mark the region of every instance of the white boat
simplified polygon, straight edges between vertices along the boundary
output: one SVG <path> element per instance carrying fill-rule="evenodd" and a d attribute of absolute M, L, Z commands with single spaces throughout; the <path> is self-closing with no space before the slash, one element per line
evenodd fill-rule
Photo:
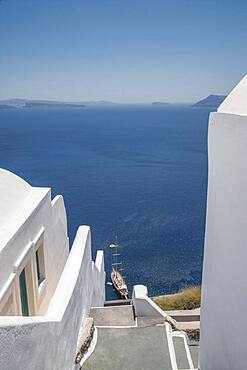
<path fill-rule="evenodd" d="M 109 246 L 112 251 L 112 266 L 111 277 L 112 283 L 117 292 L 120 296 L 122 298 L 127 299 L 128 297 L 128 290 L 127 285 L 120 271 L 122 271 L 122 262 L 119 262 L 119 258 L 120 254 L 118 252 L 118 248 L 119 246 L 116 241 L 116 243 Z"/>

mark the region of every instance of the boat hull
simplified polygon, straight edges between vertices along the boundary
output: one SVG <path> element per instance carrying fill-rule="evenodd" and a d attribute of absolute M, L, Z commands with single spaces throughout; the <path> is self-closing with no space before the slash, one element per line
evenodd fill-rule
<path fill-rule="evenodd" d="M 113 269 L 111 273 L 111 280 L 114 287 L 117 292 L 121 298 L 126 299 L 128 299 L 128 289 L 126 284 L 120 272 L 114 269 Z"/>

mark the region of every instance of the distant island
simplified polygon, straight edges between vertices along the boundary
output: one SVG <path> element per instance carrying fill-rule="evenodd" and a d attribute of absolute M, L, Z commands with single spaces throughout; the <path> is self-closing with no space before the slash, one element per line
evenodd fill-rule
<path fill-rule="evenodd" d="M 5 100 L 0 100 L 0 109 L 23 108 L 81 108 L 95 106 L 95 107 L 112 106 L 118 105 L 118 103 L 103 100 L 93 101 L 70 102 L 62 101 L 42 100 L 28 99 L 24 99 L 17 98 L 13 99 Z M 185 105 L 195 107 L 205 107 L 215 109 L 223 102 L 226 96 L 222 95 L 210 95 L 205 98 L 193 104 L 189 103 L 181 103 L 176 105 Z M 172 103 L 164 101 L 155 101 L 148 104 L 155 106 L 171 106 L 176 103 Z"/>
<path fill-rule="evenodd" d="M 161 106 L 165 105 L 166 106 L 172 104 L 168 102 L 156 101 L 158 102 L 152 102 L 152 105 L 163 105 Z"/>
<path fill-rule="evenodd" d="M 0 109 L 19 108 L 84 108 L 85 106 L 89 106 L 96 105 L 94 106 L 110 105 L 114 105 L 115 103 L 108 101 L 96 101 L 74 102 L 63 102 L 59 101 L 39 100 L 23 99 L 15 98 L 17 99 L 1 100 L 0 103 Z"/>
<path fill-rule="evenodd" d="M 110 101 L 100 100 L 96 101 L 82 101 L 82 105 L 83 104 L 86 106 L 114 106 L 118 104 L 118 103 Z"/>
<path fill-rule="evenodd" d="M 212 108 L 217 109 L 222 102 L 223 102 L 226 97 L 225 95 L 210 95 L 205 98 L 199 101 L 192 105 L 194 107 L 208 107 Z"/>

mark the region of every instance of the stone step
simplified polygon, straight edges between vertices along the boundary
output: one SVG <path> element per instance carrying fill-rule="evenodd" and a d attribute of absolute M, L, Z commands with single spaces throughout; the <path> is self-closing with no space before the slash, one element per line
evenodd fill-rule
<path fill-rule="evenodd" d="M 167 339 L 164 327 L 147 327 L 149 328 L 102 329 L 98 329 L 98 338 L 95 350 L 83 366 L 83 370 L 166 370 L 172 370 Z"/>
<path fill-rule="evenodd" d="M 137 320 L 137 326 L 140 327 L 149 327 L 159 325 L 164 325 L 165 319 L 162 317 L 157 317 L 147 316 L 145 317 L 138 317 Z"/>
<path fill-rule="evenodd" d="M 106 307 L 111 306 L 115 306 L 130 305 L 131 303 L 131 299 L 120 299 L 116 300 L 111 300 L 105 301 L 104 306 Z"/>
<path fill-rule="evenodd" d="M 185 321 L 187 322 L 177 322 L 177 329 L 180 330 L 186 331 L 187 330 L 195 330 L 199 329 L 200 331 L 200 322 L 198 321 L 191 321 L 189 322 Z"/>
<path fill-rule="evenodd" d="M 196 308 L 198 309 L 188 310 L 181 310 L 165 311 L 168 315 L 174 319 L 179 322 L 194 321 L 200 321 L 200 308 Z"/>
<path fill-rule="evenodd" d="M 135 326 L 135 322 L 133 310 L 133 306 L 131 305 L 124 305 L 122 306 L 110 306 L 106 307 L 92 308 L 90 311 L 90 317 L 92 317 L 94 321 L 94 325 L 97 326 Z"/>
<path fill-rule="evenodd" d="M 194 341 L 199 341 L 200 337 L 200 322 L 198 321 L 191 321 L 189 322 L 177 322 L 176 329 L 182 331 L 186 332 L 187 336 L 188 336 L 189 340 Z"/>

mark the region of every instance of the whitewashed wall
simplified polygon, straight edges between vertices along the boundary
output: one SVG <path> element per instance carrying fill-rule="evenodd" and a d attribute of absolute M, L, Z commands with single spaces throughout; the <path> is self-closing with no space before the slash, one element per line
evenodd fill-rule
<path fill-rule="evenodd" d="M 167 315 L 153 300 L 148 297 L 148 291 L 146 286 L 142 285 L 136 285 L 133 287 L 132 298 L 133 304 L 136 318 L 137 317 L 147 317 L 145 316 L 154 317 L 161 317 L 165 318 Z"/>
<path fill-rule="evenodd" d="M 218 113 L 211 113 L 209 123 L 209 168 L 206 231 L 203 278 L 201 320 L 201 335 L 200 370 L 234 370 L 247 368 L 246 362 L 247 296 L 246 272 L 247 262 L 247 122 L 246 109 L 242 108 L 247 106 L 246 78 L 221 106 Z M 237 105 L 241 99 L 241 105 Z"/>
<path fill-rule="evenodd" d="M 35 313 L 43 315 L 46 311 L 59 279 L 69 254 L 69 245 L 67 233 L 67 222 L 66 213 L 62 196 L 57 196 L 51 202 L 51 192 L 49 188 L 36 188 L 32 187 L 19 177 L 8 171 L 0 169 L 0 299 L 5 290 L 6 284 L 13 275 L 13 284 L 18 285 L 18 272 L 14 275 L 15 271 L 19 261 L 25 263 L 31 260 L 35 261 L 34 250 L 32 244 L 43 229 L 44 235 L 45 280 L 42 290 L 42 294 L 38 297 L 34 294 L 34 299 Z M 37 274 L 33 271 L 33 279 Z"/>
<path fill-rule="evenodd" d="M 19 369 L 32 370 L 70 370 L 74 369 L 74 362 L 78 333 L 82 317 L 88 315 L 92 302 L 94 290 L 100 291 L 105 284 L 101 280 L 97 279 L 96 275 L 104 278 L 103 252 L 99 253 L 97 263 L 97 272 L 92 268 L 91 251 L 91 240 L 89 227 L 83 226 L 78 229 L 76 237 L 64 269 L 46 315 L 42 317 L 0 317 L 0 369 L 13 370 Z M 101 295 L 101 300 L 96 303 L 103 306 L 104 300 L 104 290 Z"/>

